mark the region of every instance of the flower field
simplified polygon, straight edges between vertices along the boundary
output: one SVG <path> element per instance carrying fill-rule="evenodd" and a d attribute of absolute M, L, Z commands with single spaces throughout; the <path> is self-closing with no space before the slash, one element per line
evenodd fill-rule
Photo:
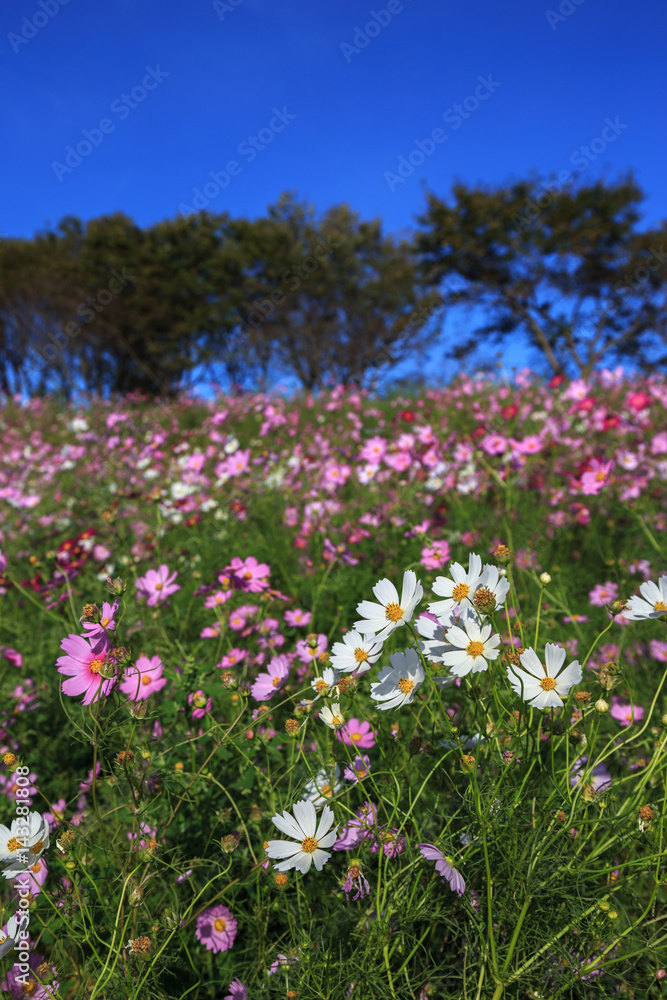
<path fill-rule="evenodd" d="M 92 1000 L 310 998 L 496 1000 L 502 997 L 661 997 L 667 985 L 667 378 L 603 370 L 589 380 L 543 382 L 524 370 L 511 385 L 467 377 L 421 395 L 378 397 L 342 385 L 316 397 L 251 394 L 155 401 L 136 396 L 66 405 L 52 398 L 6 399 L 0 410 L 0 989 L 3 996 Z"/>

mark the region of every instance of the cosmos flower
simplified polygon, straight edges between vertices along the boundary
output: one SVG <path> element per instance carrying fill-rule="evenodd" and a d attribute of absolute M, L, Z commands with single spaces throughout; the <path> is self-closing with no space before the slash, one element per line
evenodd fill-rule
<path fill-rule="evenodd" d="M 197 917 L 195 934 L 199 942 L 214 953 L 227 951 L 233 946 L 237 931 L 237 922 L 229 909 L 221 903 L 207 909 Z"/>
<path fill-rule="evenodd" d="M 517 667 L 508 668 L 508 677 L 513 690 L 534 708 L 543 709 L 561 707 L 572 686 L 580 682 L 582 678 L 582 669 L 577 659 L 562 670 L 566 655 L 566 650 L 552 643 L 545 643 L 545 665 L 543 666 L 532 647 L 521 653 L 520 660 L 523 670 Z"/>
<path fill-rule="evenodd" d="M 267 855 L 273 859 L 285 859 L 273 867 L 281 872 L 294 868 L 305 874 L 310 870 L 312 863 L 319 872 L 332 855 L 326 850 L 336 842 L 338 827 L 334 825 L 334 816 L 332 811 L 326 804 L 323 809 L 318 824 L 316 810 L 311 801 L 295 802 L 292 816 L 285 810 L 282 816 L 276 814 L 271 820 L 280 831 L 293 839 L 293 841 L 273 840 L 268 842 Z"/>
<path fill-rule="evenodd" d="M 335 731 L 339 730 L 345 723 L 345 719 L 341 712 L 340 703 L 333 703 L 331 707 L 325 706 L 319 710 L 319 717 L 324 724 Z"/>
<path fill-rule="evenodd" d="M 59 657 L 57 661 L 59 673 L 67 675 L 67 679 L 62 682 L 62 692 L 70 697 L 85 694 L 82 703 L 85 707 L 101 696 L 106 697 L 115 685 L 117 678 L 113 676 L 105 679 L 101 673 L 111 653 L 111 644 L 106 634 L 102 633 L 90 640 L 77 635 L 71 634 L 60 642 L 66 655 Z"/>
<path fill-rule="evenodd" d="M 256 701 L 267 701 L 285 685 L 289 676 L 290 664 L 286 656 L 280 655 L 272 659 L 267 666 L 267 672 L 259 674 L 251 688 L 251 694 Z"/>
<path fill-rule="evenodd" d="M 343 786 L 343 783 L 340 777 L 340 767 L 336 764 L 331 770 L 323 769 L 312 779 L 306 784 L 302 798 L 311 802 L 317 808 L 323 805 L 340 791 Z"/>
<path fill-rule="evenodd" d="M 343 635 L 343 642 L 337 642 L 333 644 L 331 652 L 331 665 L 341 673 L 355 671 L 359 674 L 366 672 L 380 657 L 382 650 L 382 642 L 378 642 L 376 638 L 369 634 L 363 635 L 355 630 L 351 630 Z"/>
<path fill-rule="evenodd" d="M 150 657 L 142 656 L 137 658 L 135 666 L 126 670 L 123 680 L 119 686 L 131 701 L 145 699 L 154 693 L 162 689 L 167 683 L 167 679 L 162 676 L 164 666 L 159 656 Z"/>
<path fill-rule="evenodd" d="M 149 570 L 144 577 L 136 578 L 135 585 L 140 597 L 147 597 L 147 605 L 152 607 L 158 603 L 164 601 L 172 594 L 182 588 L 174 582 L 178 574 L 176 570 L 170 575 L 168 566 L 162 563 L 157 570 Z"/>
<path fill-rule="evenodd" d="M 381 710 L 388 710 L 402 707 L 412 702 L 417 691 L 425 679 L 425 672 L 416 650 L 408 649 L 403 652 L 398 652 L 390 656 L 391 667 L 385 667 L 379 673 L 377 682 L 371 683 L 371 698 L 382 703 L 377 706 Z"/>
<path fill-rule="evenodd" d="M 371 749 L 376 744 L 375 734 L 370 723 L 365 720 L 360 720 L 355 717 L 351 717 L 347 722 L 342 730 L 336 734 L 344 743 L 357 749 Z"/>
<path fill-rule="evenodd" d="M 640 587 L 641 598 L 636 595 L 630 598 L 623 613 L 626 618 L 632 620 L 654 619 L 667 614 L 667 575 L 662 575 L 657 584 L 652 581 L 646 581 Z"/>
<path fill-rule="evenodd" d="M 435 861 L 435 867 L 438 874 L 449 882 L 451 890 L 457 892 L 459 898 L 465 891 L 465 881 L 461 875 L 451 864 L 444 854 L 432 844 L 424 843 L 418 845 L 418 849 L 426 860 Z"/>
<path fill-rule="evenodd" d="M 482 574 L 482 564 L 481 557 L 473 552 L 469 554 L 469 567 L 467 571 L 458 563 L 453 563 L 450 569 L 451 579 L 446 577 L 438 576 L 433 585 L 433 593 L 445 599 L 428 604 L 428 610 L 438 618 L 453 610 L 459 611 L 462 607 L 472 607 L 472 599 L 479 585 Z"/>
<path fill-rule="evenodd" d="M 476 673 L 487 669 L 489 660 L 495 660 L 499 654 L 500 636 L 496 633 L 492 634 L 492 626 L 490 622 L 481 626 L 471 618 L 462 623 L 464 627 L 452 626 L 447 631 L 447 641 L 454 647 L 453 651 L 442 653 L 442 662 L 451 668 L 451 673 L 461 678 L 471 672 Z"/>
<path fill-rule="evenodd" d="M 362 601 L 357 607 L 357 612 L 365 617 L 356 622 L 354 627 L 364 635 L 376 634 L 376 641 L 384 641 L 395 629 L 409 622 L 416 607 L 423 597 L 423 589 L 414 572 L 408 569 L 404 574 L 400 601 L 395 586 L 386 578 L 378 582 L 373 589 L 374 594 L 380 603 L 378 604 L 368 601 Z"/>

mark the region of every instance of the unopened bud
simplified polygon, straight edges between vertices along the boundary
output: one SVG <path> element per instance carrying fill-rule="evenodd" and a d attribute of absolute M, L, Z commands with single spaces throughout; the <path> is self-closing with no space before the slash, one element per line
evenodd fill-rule
<path fill-rule="evenodd" d="M 611 603 L 610 608 L 611 612 L 615 615 L 621 613 L 625 609 L 626 605 L 626 600 L 616 600 Z"/>
<path fill-rule="evenodd" d="M 163 919 L 165 924 L 167 928 L 172 929 L 178 925 L 180 921 L 178 915 L 175 911 L 171 909 L 166 909 L 163 914 Z"/>
<path fill-rule="evenodd" d="M 141 699 L 135 702 L 130 702 L 127 704 L 127 708 L 130 714 L 133 718 L 141 720 L 141 719 L 145 718 L 147 710 L 147 703 L 145 699 Z"/>
<path fill-rule="evenodd" d="M 546 587 L 551 581 L 551 575 L 547 572 L 541 573 L 539 578 L 541 583 Z"/>
<path fill-rule="evenodd" d="M 664 981 L 667 977 L 667 970 L 661 968 L 656 971 L 655 976 L 658 981 Z"/>
<path fill-rule="evenodd" d="M 595 710 L 600 714 L 604 714 L 608 712 L 610 708 L 609 703 L 601 698 L 596 701 L 595 706 Z"/>
<path fill-rule="evenodd" d="M 107 589 L 112 593 L 116 595 L 122 595 L 126 589 L 126 585 L 121 578 L 117 577 L 112 580 L 111 577 L 107 577 L 106 583 L 107 585 Z"/>
<path fill-rule="evenodd" d="M 598 908 L 603 912 L 608 912 L 610 909 L 610 903 L 605 900 L 601 900 L 598 904 Z"/>
<path fill-rule="evenodd" d="M 139 906 L 143 900 L 144 892 L 142 888 L 135 886 L 130 892 L 128 898 L 130 905 L 134 907 Z"/>
<path fill-rule="evenodd" d="M 222 683 L 226 689 L 231 690 L 236 690 L 239 685 L 238 680 L 234 674 L 230 671 L 225 671 L 221 676 Z"/>
<path fill-rule="evenodd" d="M 116 666 L 112 658 L 109 658 L 103 662 L 99 670 L 99 675 L 105 679 L 109 679 L 115 676 L 116 670 Z"/>
<path fill-rule="evenodd" d="M 667 714 L 666 714 L 662 716 L 661 721 L 662 725 L 666 727 L 667 727 Z"/>
<path fill-rule="evenodd" d="M 240 842 L 240 836 L 237 832 L 232 834 L 224 835 L 221 839 L 220 843 L 221 849 L 224 853 L 232 853 L 238 846 Z"/>
<path fill-rule="evenodd" d="M 607 914 L 608 919 L 612 920 L 616 920 L 618 918 L 618 914 L 617 911 L 613 910 L 609 910 Z"/>
<path fill-rule="evenodd" d="M 314 633 L 309 633 L 306 637 L 306 643 L 310 649 L 316 649 L 318 644 L 318 635 Z"/>
<path fill-rule="evenodd" d="M 69 870 L 67 871 L 73 872 L 77 867 L 77 863 L 74 861 L 70 860 L 65 863 L 65 867 Z"/>
<path fill-rule="evenodd" d="M 584 785 L 583 792 L 583 797 L 586 802 L 591 802 L 595 799 L 596 795 L 596 791 L 594 785 L 590 784 L 588 785 Z"/>

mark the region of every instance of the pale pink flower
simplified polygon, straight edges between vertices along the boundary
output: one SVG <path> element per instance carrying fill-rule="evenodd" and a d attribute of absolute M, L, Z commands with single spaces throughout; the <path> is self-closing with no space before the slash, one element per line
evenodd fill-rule
<path fill-rule="evenodd" d="M 147 598 L 147 605 L 152 607 L 165 600 L 172 594 L 181 589 L 179 585 L 174 583 L 177 576 L 177 571 L 170 575 L 168 566 L 163 564 L 156 570 L 149 570 L 144 577 L 137 578 L 135 584 L 140 596 Z"/>

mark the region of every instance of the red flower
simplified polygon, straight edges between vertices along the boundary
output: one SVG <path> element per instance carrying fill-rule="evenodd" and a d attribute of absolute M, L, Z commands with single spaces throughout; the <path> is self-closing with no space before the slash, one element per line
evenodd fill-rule
<path fill-rule="evenodd" d="M 414 415 L 413 411 L 409 410 L 400 411 L 400 417 L 407 422 L 410 423 L 414 421 Z"/>
<path fill-rule="evenodd" d="M 564 381 L 565 377 L 563 374 L 557 374 L 552 378 L 548 384 L 549 388 L 557 388 L 561 386 Z"/>

